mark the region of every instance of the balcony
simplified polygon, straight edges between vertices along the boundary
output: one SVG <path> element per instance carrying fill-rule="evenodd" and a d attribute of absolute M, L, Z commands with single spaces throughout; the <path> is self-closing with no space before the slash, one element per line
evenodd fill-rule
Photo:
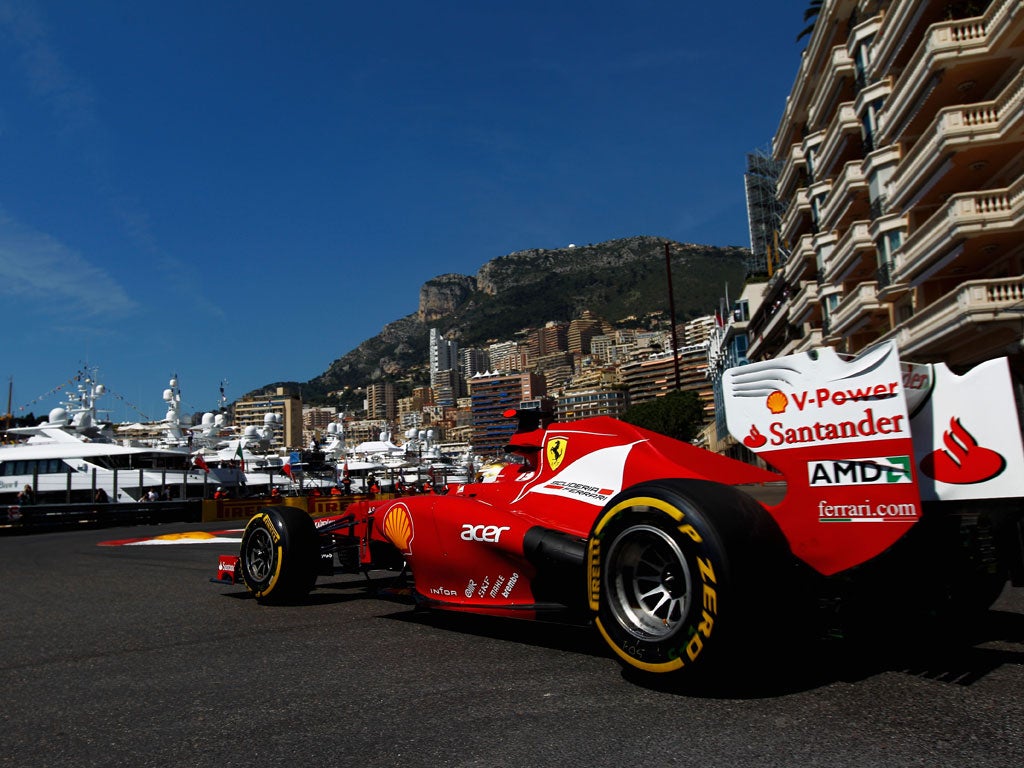
<path fill-rule="evenodd" d="M 1006 164 L 1019 145 L 1003 146 L 1012 135 L 1020 141 L 1024 118 L 1024 68 L 1017 75 L 995 100 L 968 105 L 958 105 L 941 110 L 924 134 L 925 138 L 915 144 L 903 160 L 889 185 L 889 200 L 896 206 L 902 206 L 913 196 L 921 197 L 923 185 L 935 186 L 937 176 L 946 176 L 944 188 L 957 188 L 958 182 L 969 177 L 971 169 L 981 162 L 996 166 Z M 989 157 L 1000 150 L 1000 157 Z"/>
<path fill-rule="evenodd" d="M 787 199 L 792 195 L 796 186 L 802 182 L 802 176 L 806 176 L 806 157 L 802 143 L 792 145 L 780 172 L 776 183 L 777 194 L 780 199 Z"/>
<path fill-rule="evenodd" d="M 822 330 L 818 328 L 812 328 L 809 332 L 804 335 L 795 345 L 792 349 L 792 353 L 800 353 L 823 345 L 823 341 Z"/>
<path fill-rule="evenodd" d="M 862 169 L 862 163 L 859 159 L 846 163 L 838 177 L 833 181 L 831 188 L 820 209 L 818 225 L 821 230 L 843 229 L 842 223 L 850 219 L 851 215 L 859 219 L 861 214 L 866 217 L 869 211 L 868 194 L 868 183 Z"/>
<path fill-rule="evenodd" d="M 840 284 L 856 277 L 866 264 L 873 265 L 875 260 L 875 245 L 870 233 L 868 221 L 857 221 L 852 224 L 838 241 L 825 265 L 824 272 L 824 282 L 831 285 Z"/>
<path fill-rule="evenodd" d="M 857 142 L 858 146 L 855 151 L 859 155 L 859 145 L 861 133 L 860 123 L 852 101 L 840 105 L 822 140 L 815 163 L 815 178 L 822 178 L 831 174 L 831 169 L 851 153 L 844 151 L 851 140 Z"/>
<path fill-rule="evenodd" d="M 816 254 L 814 246 L 814 235 L 808 233 L 801 236 L 792 250 L 782 270 L 782 278 L 787 284 L 795 285 L 816 271 Z"/>
<path fill-rule="evenodd" d="M 811 226 L 811 206 L 807 188 L 801 188 L 796 193 L 783 216 L 780 225 L 780 234 L 785 242 L 794 242 L 798 236 L 810 230 Z"/>
<path fill-rule="evenodd" d="M 837 98 L 835 94 L 841 93 L 845 85 L 849 87 L 844 80 L 852 82 L 855 75 L 855 64 L 844 42 L 833 48 L 828 62 L 825 66 L 821 81 L 810 100 L 808 112 L 808 124 L 817 125 L 821 119 L 821 113 L 825 110 L 832 111 L 834 102 Z"/>
<path fill-rule="evenodd" d="M 956 194 L 917 230 L 910 234 L 900 250 L 894 256 L 893 282 L 907 281 L 915 286 L 945 267 L 963 251 L 965 242 L 970 240 L 994 242 L 1009 236 L 1014 240 L 1024 226 L 1024 175 L 1008 188 Z"/>
<path fill-rule="evenodd" d="M 846 294 L 831 313 L 829 329 L 829 336 L 835 338 L 845 337 L 876 323 L 881 318 L 888 319 L 888 305 L 877 298 L 877 282 L 866 282 L 858 285 Z"/>
<path fill-rule="evenodd" d="M 804 281 L 790 303 L 788 309 L 788 322 L 795 325 L 801 325 L 806 322 L 813 322 L 815 313 L 820 314 L 820 306 L 818 302 L 818 285 L 816 281 Z"/>
<path fill-rule="evenodd" d="M 892 93 L 879 120 L 878 145 L 888 144 L 904 132 L 923 133 L 923 124 L 918 131 L 910 131 L 907 126 L 916 119 L 925 120 L 938 107 L 962 101 L 962 95 L 957 89 L 967 82 L 993 83 L 1006 72 L 1006 58 L 989 60 L 990 53 L 1004 35 L 1008 38 L 1020 33 L 1024 20 L 1024 5 L 1018 0 L 993 0 L 982 16 L 933 24 L 927 29 L 907 66 L 897 80 Z M 936 107 L 925 108 L 928 100 Z"/>
<path fill-rule="evenodd" d="M 786 304 L 789 296 L 781 296 L 769 306 L 760 310 L 759 314 L 763 313 L 762 330 L 758 331 L 751 328 L 751 336 L 747 356 L 752 360 L 774 357 L 779 354 L 779 349 L 785 344 L 789 334 L 787 320 L 788 314 Z"/>
<path fill-rule="evenodd" d="M 904 360 L 943 360 L 953 365 L 968 366 L 989 358 L 1019 350 L 1021 345 L 1021 326 L 1024 316 L 1024 276 L 965 282 L 913 316 L 884 336 L 882 340 L 896 340 Z"/>

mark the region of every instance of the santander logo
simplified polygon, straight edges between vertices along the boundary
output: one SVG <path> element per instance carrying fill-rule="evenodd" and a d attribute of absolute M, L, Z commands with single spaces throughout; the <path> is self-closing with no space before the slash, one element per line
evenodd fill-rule
<path fill-rule="evenodd" d="M 1000 474 L 1006 468 L 1006 461 L 1003 456 L 991 449 L 979 446 L 974 438 L 962 424 L 958 416 L 950 419 L 950 427 L 943 435 L 944 449 L 938 449 L 924 458 L 921 463 L 921 470 L 928 476 L 940 482 L 961 485 L 980 483 L 990 480 Z"/>
<path fill-rule="evenodd" d="M 754 449 L 762 447 L 767 442 L 767 438 L 757 429 L 756 425 L 751 425 L 749 434 L 743 439 L 743 443 L 748 447 Z"/>

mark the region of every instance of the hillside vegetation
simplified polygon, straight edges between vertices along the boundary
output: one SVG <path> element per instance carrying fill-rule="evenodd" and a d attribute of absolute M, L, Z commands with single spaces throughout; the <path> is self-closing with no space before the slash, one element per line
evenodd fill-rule
<path fill-rule="evenodd" d="M 322 402 L 328 392 L 364 386 L 375 381 L 409 379 L 426 382 L 429 330 L 435 326 L 465 347 L 512 339 L 519 330 L 541 326 L 548 321 L 568 321 L 579 317 L 585 309 L 615 325 L 630 326 L 649 313 L 669 310 L 665 262 L 665 243 L 669 246 L 677 321 L 712 313 L 727 286 L 737 294 L 744 281 L 746 248 L 685 244 L 654 237 L 634 237 L 592 245 L 520 251 L 488 261 L 475 276 L 447 274 L 433 279 L 421 287 L 419 310 L 389 324 L 378 334 L 335 360 L 322 375 L 300 385 L 305 402 Z"/>

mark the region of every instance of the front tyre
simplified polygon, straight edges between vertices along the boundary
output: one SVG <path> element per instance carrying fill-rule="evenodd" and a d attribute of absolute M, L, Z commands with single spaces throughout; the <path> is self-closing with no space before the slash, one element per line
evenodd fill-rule
<path fill-rule="evenodd" d="M 319 562 L 319 546 L 318 537 L 311 517 L 301 509 L 284 506 L 270 506 L 252 518 L 247 525 L 242 538 L 239 563 L 243 580 L 249 592 L 260 602 L 277 604 L 293 602 L 307 595 L 314 586 Z"/>
<path fill-rule="evenodd" d="M 779 552 L 780 535 L 766 511 L 751 498 L 731 488 L 706 481 L 665 480 L 635 486 L 614 497 L 597 518 L 588 544 L 590 603 L 599 632 L 624 664 L 648 673 L 673 673 L 710 666 L 742 637 L 753 616 L 755 585 L 768 563 L 765 554 Z"/>

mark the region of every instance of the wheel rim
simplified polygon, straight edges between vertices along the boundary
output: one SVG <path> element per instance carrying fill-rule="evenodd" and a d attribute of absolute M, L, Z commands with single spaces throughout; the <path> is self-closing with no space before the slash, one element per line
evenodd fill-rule
<path fill-rule="evenodd" d="M 247 571 L 255 581 L 261 582 L 270 577 L 272 571 L 274 552 L 274 544 L 268 531 L 263 528 L 254 528 L 247 542 L 245 554 L 245 563 Z"/>
<path fill-rule="evenodd" d="M 687 615 L 691 591 L 691 572 L 682 551 L 676 541 L 665 531 L 650 525 L 635 525 L 627 528 L 616 536 L 609 547 L 605 570 L 609 608 L 617 621 L 627 632 L 642 640 L 658 640 L 672 635 Z"/>

